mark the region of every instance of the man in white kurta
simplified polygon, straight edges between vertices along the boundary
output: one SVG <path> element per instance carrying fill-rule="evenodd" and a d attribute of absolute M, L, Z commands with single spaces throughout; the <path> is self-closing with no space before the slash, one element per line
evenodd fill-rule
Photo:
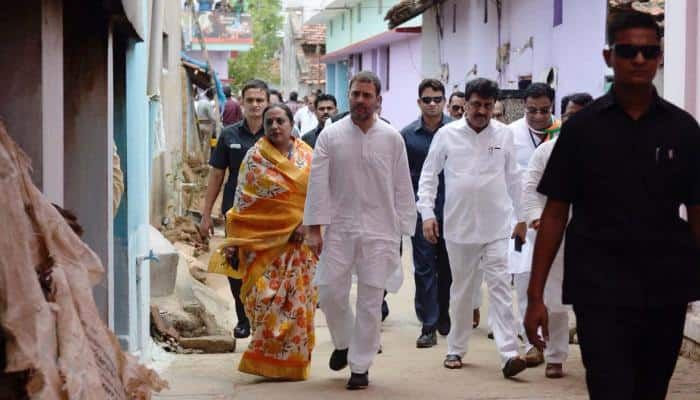
<path fill-rule="evenodd" d="M 507 126 L 490 118 L 499 90 L 495 82 L 480 78 L 466 84 L 467 117 L 444 126 L 435 135 L 421 173 L 418 194 L 418 209 L 424 221 L 423 230 L 427 239 L 435 238 L 431 231 L 438 232 L 434 212 L 439 173 L 444 171 L 446 192 L 444 211 L 444 232 L 453 280 L 450 293 L 450 314 L 452 328 L 447 338 L 448 347 L 444 367 L 460 369 L 472 330 L 472 315 L 474 292 L 478 289 L 475 277 L 477 270 L 483 272 L 490 298 L 489 319 L 499 353 L 504 376 L 511 377 L 526 368 L 525 362 L 519 355 L 509 276 L 507 272 L 507 254 L 511 230 L 510 216 L 513 211 L 524 220 L 521 209 L 522 177 L 516 161 L 512 135 Z"/>
<path fill-rule="evenodd" d="M 568 357 L 569 347 L 569 312 L 572 307 L 562 304 L 563 266 L 563 252 L 564 246 L 563 242 L 553 261 L 545 286 L 544 300 L 548 313 L 549 338 L 544 353 L 544 358 L 546 362 L 545 375 L 550 378 L 559 378 L 564 375 L 563 365 Z M 544 143 L 535 150 L 529 162 L 524 178 L 524 184 L 522 201 L 528 227 L 536 233 L 539 226 L 539 222 L 546 203 L 546 197 L 538 192 L 537 188 L 543 175 L 548 161 L 555 146 L 557 138 Z M 562 123 L 570 117 L 594 100 L 588 93 L 577 93 L 571 95 L 565 110 L 562 110 Z M 530 243 L 534 246 L 534 236 Z"/>
<path fill-rule="evenodd" d="M 305 208 L 304 224 L 311 227 L 309 236 L 312 247 L 323 246 L 314 282 L 318 286 L 321 309 L 325 314 L 335 349 L 330 361 L 330 369 L 339 370 L 349 363 L 352 374 L 347 386 L 349 390 L 368 386 L 367 373 L 380 345 L 381 305 L 388 280 L 400 266 L 399 249 L 402 235 L 412 235 L 415 230 L 416 210 L 405 145 L 399 131 L 376 116 L 376 103 L 370 96 L 379 96 L 379 86 L 366 81 L 379 82 L 372 73 L 362 72 L 352 79 L 350 91 L 351 114 L 325 129 L 316 142 Z M 349 302 L 353 271 L 357 276 L 357 290 L 356 317 Z M 318 228 L 327 226 L 322 241 L 316 244 Z"/>
<path fill-rule="evenodd" d="M 509 125 L 514 141 L 517 162 L 520 168 L 525 171 L 536 149 L 548 139 L 547 129 L 553 124 L 552 110 L 554 91 L 544 83 L 534 83 L 525 90 L 525 116 Z M 513 277 L 518 307 L 518 327 L 525 343 L 526 359 L 529 367 L 537 366 L 544 361 L 542 354 L 529 342 L 523 328 L 524 315 L 527 308 L 527 288 L 529 283 L 533 248 L 535 243 L 536 231 L 531 228 L 527 230 L 526 239 L 521 251 L 515 251 L 514 247 L 510 245 L 508 271 Z M 513 226 L 519 224 L 524 225 L 525 220 L 512 219 Z M 520 227 L 525 230 L 525 225 Z"/>
<path fill-rule="evenodd" d="M 553 262 L 546 283 L 544 295 L 544 301 L 548 311 L 548 318 L 549 338 L 544 353 L 544 357 L 547 364 L 545 372 L 548 377 L 556 378 L 563 376 L 562 366 L 568 357 L 569 347 L 569 306 L 562 305 L 563 263 L 563 243 Z M 545 142 L 537 148 L 532 157 L 525 175 L 523 198 L 523 207 L 529 227 L 535 232 L 539 225 L 539 221 L 546 202 L 546 196 L 539 193 L 537 189 L 552 151 L 556 143 L 556 139 Z M 534 245 L 534 237 L 530 243 Z"/>

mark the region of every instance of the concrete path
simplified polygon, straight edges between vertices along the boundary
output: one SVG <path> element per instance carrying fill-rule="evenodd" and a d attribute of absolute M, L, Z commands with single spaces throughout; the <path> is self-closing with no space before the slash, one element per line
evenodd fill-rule
<path fill-rule="evenodd" d="M 370 372 L 370 386 L 366 391 L 348 392 L 344 387 L 350 371 L 333 372 L 327 366 L 332 346 L 323 314 L 319 311 L 316 318 L 317 340 L 310 380 L 303 382 L 274 382 L 238 372 L 237 366 L 241 353 L 247 346 L 247 340 L 239 341 L 236 353 L 220 355 L 177 355 L 173 364 L 161 374 L 169 381 L 171 389 L 155 397 L 155 399 L 219 400 L 238 399 L 292 400 L 327 399 L 426 399 L 430 400 L 503 399 L 588 399 L 578 346 L 571 346 L 571 354 L 565 366 L 566 378 L 556 380 L 545 379 L 543 366 L 526 370 L 514 379 L 506 380 L 502 376 L 494 343 L 487 338 L 484 323 L 475 331 L 463 370 L 448 370 L 441 366 L 446 349 L 446 339 L 440 336 L 438 346 L 430 349 L 415 349 L 415 341 L 420 329 L 413 308 L 414 288 L 410 261 L 404 256 L 405 283 L 400 293 L 388 296 L 391 313 L 383 327 L 383 354 L 378 355 Z M 682 358 L 678 363 L 668 398 L 673 400 L 700 399 L 700 364 Z M 210 284 L 230 299 L 225 280 L 212 276 Z M 487 303 L 482 311 L 482 321 L 485 321 Z"/>

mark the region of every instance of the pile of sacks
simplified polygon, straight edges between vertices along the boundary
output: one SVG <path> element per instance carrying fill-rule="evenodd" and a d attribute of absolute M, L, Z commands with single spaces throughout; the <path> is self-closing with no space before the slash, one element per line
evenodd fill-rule
<path fill-rule="evenodd" d="M 59 212 L 31 182 L 29 159 L 10 138 L 0 122 L 0 205 L 0 217 L 5 231 L 0 237 L 0 325 L 4 342 L 4 368 L 0 373 L 3 379 L 15 376 L 14 388 L 25 392 L 15 394 L 18 398 L 65 399 L 150 399 L 152 391 L 159 391 L 168 386 L 156 373 L 139 364 L 135 358 L 121 350 L 117 339 L 100 318 L 91 289 L 102 281 L 105 271 L 98 256 L 83 242 Z"/>

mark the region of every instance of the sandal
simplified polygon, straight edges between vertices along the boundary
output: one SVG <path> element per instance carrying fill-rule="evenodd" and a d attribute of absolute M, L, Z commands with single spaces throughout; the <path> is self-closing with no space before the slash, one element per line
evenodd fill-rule
<path fill-rule="evenodd" d="M 450 354 L 446 356 L 446 357 L 443 364 L 445 368 L 452 369 L 458 369 L 462 368 L 463 364 L 462 363 L 462 359 L 459 355 L 451 354 Z"/>

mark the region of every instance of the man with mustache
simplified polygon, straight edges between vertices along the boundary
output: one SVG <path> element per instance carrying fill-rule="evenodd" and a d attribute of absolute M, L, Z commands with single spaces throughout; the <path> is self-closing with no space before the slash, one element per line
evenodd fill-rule
<path fill-rule="evenodd" d="M 326 317 L 334 348 L 329 363 L 330 369 L 338 371 L 350 365 L 351 375 L 346 387 L 351 390 L 365 388 L 369 385 L 368 371 L 380 347 L 381 307 L 385 289 L 390 278 L 400 266 L 399 248 L 402 235 L 414 235 L 416 220 L 415 201 L 404 142 L 399 132 L 376 115 L 382 86 L 379 79 L 374 73 L 362 71 L 352 78 L 349 91 L 350 115 L 326 128 L 316 142 L 305 206 L 304 225 L 309 226 L 308 243 L 320 256 L 314 283 L 318 286 L 320 305 Z M 349 302 L 353 272 L 357 275 L 356 317 Z M 321 225 L 326 225 L 325 234 L 321 236 Z"/>
<path fill-rule="evenodd" d="M 525 89 L 525 115 L 508 126 L 512 131 L 516 152 L 516 159 L 521 169 L 525 171 L 536 149 L 545 142 L 553 138 L 547 130 L 556 122 L 552 114 L 555 95 L 554 90 L 545 83 L 533 83 Z M 530 269 L 532 257 L 532 250 L 537 232 L 533 229 L 528 229 L 524 220 L 513 220 L 514 229 L 518 230 L 525 242 L 519 247 L 512 246 L 509 255 L 509 272 L 513 277 L 517 300 L 519 333 L 523 336 L 528 367 L 536 367 L 544 362 L 543 354 L 528 341 L 524 334 L 523 322 L 527 304 L 527 289 L 530 277 Z"/>
<path fill-rule="evenodd" d="M 326 123 L 329 119 L 337 114 L 337 102 L 335 96 L 328 94 L 320 94 L 315 101 L 315 112 L 319 123 L 318 123 L 317 127 L 307 132 L 302 136 L 302 140 L 310 146 L 314 148 L 319 135 L 325 127 Z"/>
<path fill-rule="evenodd" d="M 435 209 L 440 173 L 444 171 L 445 177 L 444 234 L 452 277 L 450 296 L 450 317 L 452 324 L 447 340 L 447 354 L 443 365 L 450 369 L 461 368 L 472 331 L 473 303 L 474 293 L 478 289 L 476 281 L 477 270 L 482 273 L 487 284 L 490 298 L 489 320 L 500 355 L 500 363 L 504 377 L 509 378 L 526 369 L 526 361 L 519 356 L 509 276 L 507 270 L 508 240 L 511 236 L 510 216 L 514 209 L 519 220 L 524 220 L 520 199 L 522 191 L 521 172 L 517 163 L 512 135 L 507 126 L 491 118 L 495 102 L 499 95 L 498 83 L 482 78 L 477 78 L 467 83 L 465 90 L 466 104 L 466 118 L 451 123 L 440 128 L 434 137 L 420 176 L 418 195 L 418 209 L 423 220 L 423 235 L 429 242 L 436 243 L 441 233 L 435 214 Z"/>

